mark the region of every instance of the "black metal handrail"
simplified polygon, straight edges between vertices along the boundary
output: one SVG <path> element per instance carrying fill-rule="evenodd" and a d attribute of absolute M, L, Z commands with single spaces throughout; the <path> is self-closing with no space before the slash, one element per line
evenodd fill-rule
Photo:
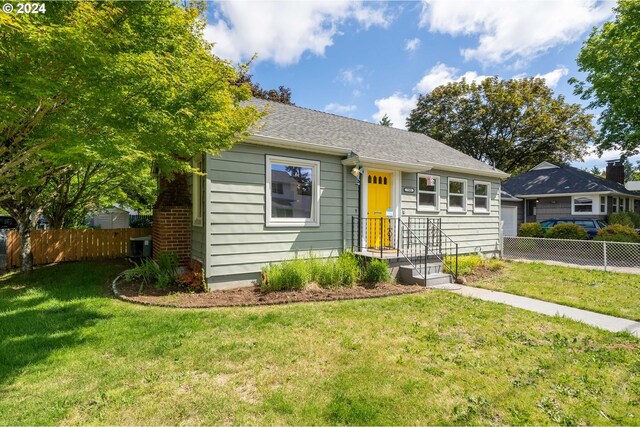
<path fill-rule="evenodd" d="M 363 239 L 368 239 L 365 245 L 366 251 L 379 253 L 381 258 L 387 253 L 396 251 L 396 257 L 402 255 L 420 274 L 426 282 L 428 273 L 428 265 L 430 256 L 438 259 L 443 266 L 447 268 L 456 280 L 458 276 L 458 244 L 441 230 L 441 218 L 418 217 L 412 216 L 406 218 L 406 222 L 399 218 L 359 218 L 355 216 L 352 218 L 351 237 L 351 249 L 358 252 L 363 251 Z M 419 266 L 424 266 L 423 272 Z"/>

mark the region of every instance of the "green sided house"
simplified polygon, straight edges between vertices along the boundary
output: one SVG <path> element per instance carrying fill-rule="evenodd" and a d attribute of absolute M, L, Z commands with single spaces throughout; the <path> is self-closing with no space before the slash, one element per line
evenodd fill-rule
<path fill-rule="evenodd" d="M 401 281 L 425 283 L 449 282 L 451 277 L 442 272 L 442 262 L 450 262 L 458 254 L 481 252 L 494 255 L 500 251 L 500 182 L 508 175 L 424 135 L 289 105 L 253 100 L 258 109 L 267 109 L 268 115 L 249 138 L 217 156 L 208 155 L 196 160 L 195 166 L 205 172 L 205 176 L 182 177 L 171 182 L 161 182 L 161 193 L 154 211 L 154 253 L 170 250 L 203 267 L 211 288 L 227 288 L 248 284 L 258 279 L 262 266 L 313 252 L 316 256 L 331 257 L 344 250 L 352 250 L 364 256 L 388 259 Z"/>

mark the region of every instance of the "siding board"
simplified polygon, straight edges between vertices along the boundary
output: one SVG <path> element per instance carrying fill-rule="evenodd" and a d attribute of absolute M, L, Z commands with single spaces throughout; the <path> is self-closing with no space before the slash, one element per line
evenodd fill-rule
<path fill-rule="evenodd" d="M 235 145 L 232 149 L 214 157 L 208 155 L 208 187 L 211 193 L 211 204 L 208 210 L 210 228 L 209 243 L 212 252 L 208 262 L 208 279 L 210 283 L 239 280 L 240 276 L 258 278 L 260 269 L 268 263 L 281 261 L 311 251 L 318 256 L 324 257 L 337 254 L 342 249 L 345 223 L 343 210 L 346 199 L 348 206 L 357 206 L 357 189 L 343 193 L 343 166 L 340 157 L 261 146 L 243 143 Z M 265 227 L 265 209 L 266 155 L 316 160 L 320 161 L 321 194 L 319 227 Z M 355 179 L 349 174 L 348 179 L 355 185 Z"/>

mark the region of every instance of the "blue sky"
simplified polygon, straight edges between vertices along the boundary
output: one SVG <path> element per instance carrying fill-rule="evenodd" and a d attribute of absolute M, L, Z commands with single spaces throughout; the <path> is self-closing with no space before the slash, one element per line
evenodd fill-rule
<path fill-rule="evenodd" d="M 214 51 L 221 57 L 239 62 L 258 54 L 251 71 L 256 81 L 266 88 L 282 85 L 292 88 L 293 100 L 297 105 L 369 121 L 377 122 L 386 112 L 396 127 L 403 127 L 404 119 L 414 105 L 418 94 L 427 92 L 439 85 L 465 77 L 470 80 L 496 75 L 505 78 L 524 76 L 542 76 L 557 94 L 563 94 L 570 102 L 583 102 L 574 96 L 567 80 L 572 76 L 580 77 L 575 61 L 581 45 L 592 28 L 611 18 L 615 2 L 590 0 L 439 0 L 380 2 L 306 0 L 290 1 L 270 1 L 236 0 L 209 3 L 206 37 L 218 43 Z M 605 166 L 605 162 L 592 153 L 577 167 Z M 606 152 L 602 159 L 616 158 L 618 153 Z"/>

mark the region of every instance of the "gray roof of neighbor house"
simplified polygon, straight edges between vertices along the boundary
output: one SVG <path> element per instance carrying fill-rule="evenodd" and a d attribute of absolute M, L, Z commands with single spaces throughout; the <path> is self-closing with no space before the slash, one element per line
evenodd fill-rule
<path fill-rule="evenodd" d="M 640 196 L 640 193 L 627 190 L 622 184 L 599 177 L 585 171 L 569 166 L 552 165 L 557 167 L 547 167 L 539 169 L 534 168 L 524 173 L 514 176 L 503 182 L 502 188 L 509 193 L 518 197 L 530 195 L 556 195 L 576 193 L 611 192 L 629 195 Z"/>
<path fill-rule="evenodd" d="M 415 167 L 424 166 L 426 171 L 429 167 L 448 166 L 491 175 L 505 177 L 509 175 L 421 133 L 415 133 L 305 108 L 257 99 L 252 99 L 251 103 L 261 110 L 266 109 L 268 115 L 251 133 L 256 136 L 317 145 L 337 149 L 342 149 L 358 157 L 370 160 L 375 159 L 390 162 L 405 163 Z"/>

